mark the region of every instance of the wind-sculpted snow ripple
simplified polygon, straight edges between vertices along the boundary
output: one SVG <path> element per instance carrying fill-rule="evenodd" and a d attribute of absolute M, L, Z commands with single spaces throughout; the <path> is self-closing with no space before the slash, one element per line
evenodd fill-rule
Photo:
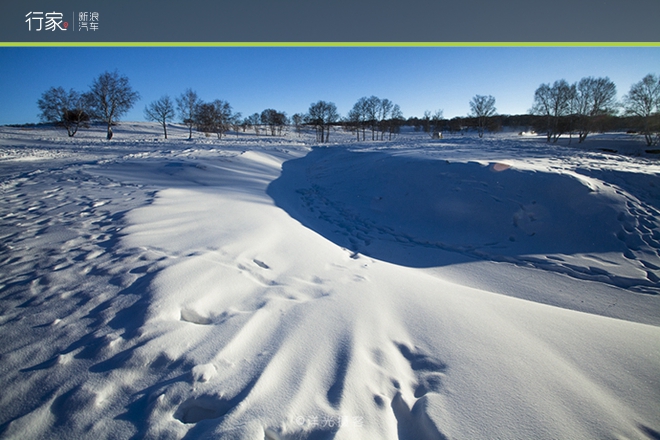
<path fill-rule="evenodd" d="M 32 412 L 50 411 L 53 421 L 49 436 L 65 437 L 77 429 L 90 429 L 71 421 L 71 416 L 85 406 L 101 408 L 98 404 L 107 397 L 102 389 L 93 389 L 85 383 L 97 373 L 103 374 L 129 361 L 136 344 L 135 337 L 146 309 L 148 285 L 156 270 L 144 253 L 118 249 L 126 210 L 148 203 L 149 192 L 133 185 L 124 185 L 103 177 L 87 173 L 85 167 L 70 165 L 59 169 L 38 169 L 7 177 L 3 180 L 0 207 L 2 242 L 0 249 L 0 326 L 3 338 L 2 356 L 3 372 L 0 383 L 5 391 L 0 399 L 0 435 L 14 436 L 11 432 L 22 431 L 21 438 L 36 438 L 21 428 L 21 417 Z"/>

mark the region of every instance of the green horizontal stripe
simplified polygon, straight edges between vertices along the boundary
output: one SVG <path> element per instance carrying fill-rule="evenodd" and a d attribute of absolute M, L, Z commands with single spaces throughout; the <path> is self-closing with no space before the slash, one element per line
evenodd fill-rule
<path fill-rule="evenodd" d="M 660 42 L 0 42 L 0 47 L 660 47 Z"/>

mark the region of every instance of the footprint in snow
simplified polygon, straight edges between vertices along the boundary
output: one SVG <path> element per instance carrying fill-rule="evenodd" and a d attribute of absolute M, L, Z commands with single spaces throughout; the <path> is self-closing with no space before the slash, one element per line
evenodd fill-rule
<path fill-rule="evenodd" d="M 209 325 L 213 323 L 212 317 L 202 316 L 199 312 L 189 309 L 185 308 L 181 309 L 181 313 L 180 320 L 183 321 L 199 325 Z"/>
<path fill-rule="evenodd" d="M 402 439 L 441 440 L 447 438 L 430 418 L 426 410 L 429 397 L 434 393 L 438 393 L 442 388 L 442 383 L 447 366 L 443 361 L 429 354 L 425 353 L 417 347 L 412 348 L 402 343 L 395 343 L 401 355 L 405 358 L 416 378 L 414 389 L 415 402 L 411 407 L 403 398 L 401 390 L 401 384 L 394 379 L 393 384 L 397 391 L 391 402 L 391 407 L 397 422 L 398 438 Z"/>
<path fill-rule="evenodd" d="M 253 262 L 258 266 L 262 268 L 267 270 L 271 268 L 265 263 L 257 259 L 253 259 Z"/>

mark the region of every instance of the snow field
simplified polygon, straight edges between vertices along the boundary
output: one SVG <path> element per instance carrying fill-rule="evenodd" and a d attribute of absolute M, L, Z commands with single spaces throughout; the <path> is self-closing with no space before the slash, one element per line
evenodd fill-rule
<path fill-rule="evenodd" d="M 296 134 L 280 140 L 244 137 L 220 141 L 160 141 L 154 124 L 134 124 L 123 142 L 97 145 L 84 138 L 53 148 L 53 140 L 1 138 L 31 160 L 3 159 L 0 324 L 4 342 L 0 357 L 0 436 L 8 438 L 276 438 L 397 439 L 488 438 L 655 438 L 660 428 L 660 363 L 658 315 L 658 168 L 650 160 L 564 150 L 501 136 L 481 142 L 459 137 L 436 143 L 405 135 L 395 142 L 338 145 L 310 150 Z"/>

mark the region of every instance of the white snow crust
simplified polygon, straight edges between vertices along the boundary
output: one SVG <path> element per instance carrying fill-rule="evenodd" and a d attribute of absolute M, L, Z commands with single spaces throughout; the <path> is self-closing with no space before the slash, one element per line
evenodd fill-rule
<path fill-rule="evenodd" d="M 484 137 L 445 134 L 440 141 L 406 130 L 392 141 L 355 142 L 352 134 L 334 130 L 330 144 L 316 145 L 311 131 L 275 137 L 233 132 L 221 140 L 198 134 L 189 142 L 185 127 L 172 125 L 165 141 L 157 124 L 125 122 L 116 127 L 114 140 L 105 142 L 102 127 L 81 131 L 73 139 L 57 129 L 0 127 L 0 388 L 0 437 L 15 439 L 61 438 L 384 439 L 530 439 L 660 439 L 660 163 L 641 141 L 624 134 L 595 134 L 583 144 L 547 144 L 540 136 L 500 133 Z"/>

